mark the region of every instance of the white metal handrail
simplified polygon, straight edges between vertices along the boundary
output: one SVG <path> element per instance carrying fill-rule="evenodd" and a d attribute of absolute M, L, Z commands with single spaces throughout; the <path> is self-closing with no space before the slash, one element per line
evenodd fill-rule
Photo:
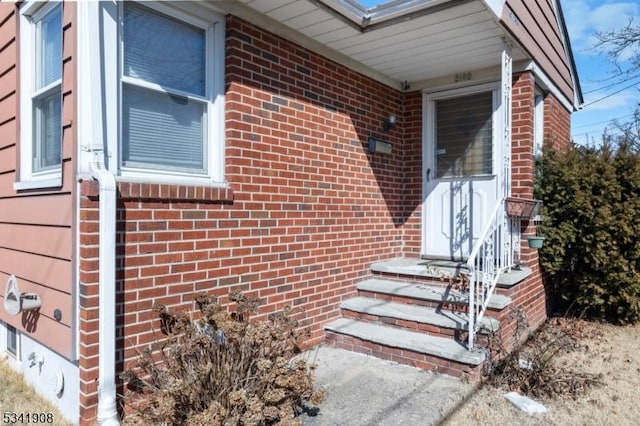
<path fill-rule="evenodd" d="M 485 227 L 476 242 L 467 260 L 467 265 L 469 272 L 469 300 L 468 349 L 473 350 L 475 335 L 486 310 L 491 296 L 495 290 L 500 274 L 515 266 L 515 253 L 517 249 L 512 233 L 520 224 L 515 224 L 506 216 L 506 199 L 502 198 L 496 205 Z"/>

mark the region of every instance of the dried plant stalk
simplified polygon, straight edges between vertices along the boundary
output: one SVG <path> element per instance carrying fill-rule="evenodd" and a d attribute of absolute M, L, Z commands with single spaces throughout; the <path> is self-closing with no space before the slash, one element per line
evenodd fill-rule
<path fill-rule="evenodd" d="M 314 378 L 310 366 L 303 360 L 290 361 L 297 352 L 303 336 L 288 309 L 266 321 L 249 321 L 250 316 L 257 311 L 257 300 L 235 292 L 229 299 L 237 304 L 235 312 L 230 313 L 214 299 L 206 295 L 196 297 L 200 319 L 193 321 L 190 313 L 173 313 L 162 306 L 156 308 L 161 317 L 162 328 L 167 334 L 166 340 L 156 343 L 157 351 L 147 349 L 141 352 L 135 366 L 121 375 L 130 389 L 128 401 L 135 408 L 135 419 L 147 424 L 202 425 L 245 425 L 298 424 L 297 417 L 307 400 L 317 405 L 322 400 L 323 392 L 314 390 Z"/>

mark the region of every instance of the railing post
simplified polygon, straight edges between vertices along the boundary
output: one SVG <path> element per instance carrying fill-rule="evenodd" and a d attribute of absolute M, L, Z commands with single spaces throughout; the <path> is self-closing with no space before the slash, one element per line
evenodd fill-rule
<path fill-rule="evenodd" d="M 468 349 L 473 350 L 476 325 L 481 319 L 487 307 L 488 299 L 492 294 L 500 274 L 504 269 L 509 268 L 513 265 L 513 246 L 511 222 L 506 213 L 506 199 L 511 193 L 511 159 L 512 89 L 512 60 L 510 43 L 505 39 L 501 59 L 501 113 L 499 117 L 500 132 L 499 143 L 502 162 L 498 170 L 501 175 L 499 179 L 500 193 L 498 204 L 494 210 L 489 221 L 470 254 L 467 264 L 470 273 L 469 292 L 469 326 Z M 480 273 L 480 288 L 478 289 L 476 279 Z M 477 297 L 479 291 L 482 297 Z"/>
<path fill-rule="evenodd" d="M 469 293 L 468 324 L 468 350 L 472 350 L 474 346 L 475 328 L 475 280 L 475 268 L 471 266 L 470 271 Z"/>

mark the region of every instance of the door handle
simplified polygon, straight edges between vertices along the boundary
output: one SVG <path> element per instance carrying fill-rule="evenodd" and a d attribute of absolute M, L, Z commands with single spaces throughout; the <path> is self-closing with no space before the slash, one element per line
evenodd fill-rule
<path fill-rule="evenodd" d="M 431 170 L 429 167 L 426 172 L 426 181 L 429 182 L 430 180 L 430 174 Z"/>

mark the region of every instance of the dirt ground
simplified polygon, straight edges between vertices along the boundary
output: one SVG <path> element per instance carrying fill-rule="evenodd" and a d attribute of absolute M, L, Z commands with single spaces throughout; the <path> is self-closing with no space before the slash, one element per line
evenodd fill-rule
<path fill-rule="evenodd" d="M 615 425 L 640 425 L 640 405 L 638 401 L 640 394 L 640 325 L 622 327 L 596 323 L 578 322 L 568 326 L 578 331 L 580 347 L 570 352 L 561 354 L 554 358 L 557 363 L 569 369 L 596 374 L 602 373 L 602 385 L 591 389 L 574 400 L 569 398 L 536 399 L 547 407 L 548 413 L 530 417 L 517 409 L 503 396 L 505 391 L 486 386 L 478 387 L 443 420 L 442 424 L 450 426 L 467 425 L 592 425 L 596 426 Z M 56 412 L 53 407 L 39 398 L 33 390 L 0 359 L 0 412 Z M 55 413 L 56 424 L 63 424 L 60 415 Z"/>
<path fill-rule="evenodd" d="M 4 360 L 0 359 L 0 416 L 0 425 L 19 424 L 33 424 L 37 423 L 59 425 L 65 425 L 69 424 L 62 416 L 56 408 L 38 396 L 36 392 L 17 374 L 8 366 Z M 31 413 L 46 414 L 51 413 L 53 417 L 41 417 L 30 419 L 27 415 L 31 416 Z M 18 416 L 22 413 L 21 422 Z M 15 412 L 16 418 L 12 417 Z M 45 420 L 43 423 L 39 420 Z"/>
<path fill-rule="evenodd" d="M 602 373 L 602 385 L 588 390 L 585 394 L 574 399 L 565 397 L 537 400 L 546 406 L 548 413 L 530 416 L 515 408 L 504 396 L 505 391 L 486 386 L 477 389 L 462 406 L 458 408 L 442 423 L 449 426 L 458 425 L 586 425 L 640 425 L 640 405 L 638 401 L 640 394 L 640 325 L 630 326 L 618 326 L 578 321 L 568 325 L 578 331 L 580 347 L 576 350 L 558 355 L 555 359 L 556 364 L 565 368 L 596 374 Z"/>

